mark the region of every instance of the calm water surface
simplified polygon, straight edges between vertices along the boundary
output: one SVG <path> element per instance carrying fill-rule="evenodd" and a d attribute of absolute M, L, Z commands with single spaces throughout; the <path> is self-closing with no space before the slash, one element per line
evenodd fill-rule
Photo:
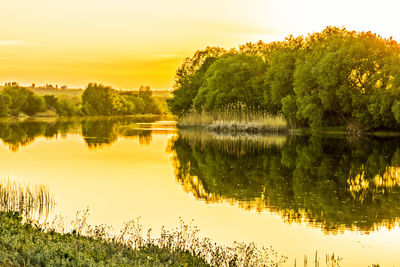
<path fill-rule="evenodd" d="M 176 227 L 180 216 L 186 223 L 192 220 L 201 229 L 201 234 L 219 243 L 229 245 L 234 241 L 256 242 L 261 245 L 271 246 L 280 253 L 289 257 L 287 266 L 293 266 L 294 258 L 301 262 L 305 254 L 312 260 L 317 249 L 323 263 L 325 253 L 334 253 L 343 258 L 341 266 L 367 266 L 377 262 L 384 266 L 400 266 L 400 232 L 398 224 L 400 215 L 400 139 L 390 138 L 369 138 L 354 140 L 342 137 L 276 136 L 218 136 L 199 131 L 177 130 L 174 123 L 163 118 L 130 118 L 58 120 L 51 119 L 18 121 L 6 120 L 0 121 L 0 176 L 25 183 L 46 185 L 56 201 L 54 213 L 73 219 L 77 210 L 90 209 L 89 222 L 93 224 L 108 224 L 119 230 L 123 223 L 140 216 L 145 227 L 151 227 L 157 234 L 163 225 L 170 229 Z"/>

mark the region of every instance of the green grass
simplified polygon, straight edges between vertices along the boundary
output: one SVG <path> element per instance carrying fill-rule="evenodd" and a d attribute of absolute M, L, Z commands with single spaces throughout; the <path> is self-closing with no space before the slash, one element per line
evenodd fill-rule
<path fill-rule="evenodd" d="M 160 236 L 154 238 L 149 228 L 146 232 L 138 219 L 126 223 L 119 233 L 112 233 L 110 227 L 103 225 L 92 226 L 87 223 L 89 210 L 78 212 L 75 219 L 70 223 L 66 224 L 62 218 L 57 217 L 51 221 L 47 220 L 47 216 L 54 203 L 46 187 L 21 185 L 7 180 L 0 183 L 0 246 L 0 266 L 279 266 L 286 261 L 286 257 L 280 256 L 270 248 L 259 248 L 253 243 L 248 244 L 236 242 L 230 247 L 217 245 L 207 238 L 198 238 L 199 231 L 197 227 L 184 223 L 181 219 L 179 226 L 171 231 L 162 228 Z M 44 220 L 33 215 L 32 211 L 44 206 L 48 206 Z"/>
<path fill-rule="evenodd" d="M 198 229 L 181 221 L 180 227 L 170 232 L 163 228 L 159 237 L 151 238 L 151 230 L 147 230 L 145 238 L 142 232 L 143 227 L 138 220 L 127 223 L 118 235 L 111 235 L 108 227 L 101 225 L 95 227 L 86 224 L 87 211 L 78 213 L 76 220 L 71 223 L 72 230 L 66 232 L 60 231 L 61 224 L 52 222 L 45 225 L 26 220 L 18 212 L 0 212 L 0 266 L 7 266 L 275 266 L 280 266 L 286 261 L 286 257 L 280 256 L 270 248 L 259 249 L 253 243 L 247 244 L 235 242 L 232 247 L 219 246 L 207 239 L 201 239 L 197 237 Z"/>
<path fill-rule="evenodd" d="M 81 235 L 75 232 L 71 233 L 61 234 L 54 231 L 46 231 L 29 223 L 23 223 L 22 217 L 18 213 L 6 212 L 0 212 L 0 265 L 3 266 L 163 266 L 167 265 L 172 266 L 209 266 L 204 260 L 187 251 L 177 249 L 173 251 L 167 247 L 161 247 L 148 243 L 134 249 L 127 243 L 120 242 L 119 240 L 104 240 L 101 236 L 101 229 L 98 227 L 98 236 L 95 235 L 90 237 Z"/>
<path fill-rule="evenodd" d="M 104 225 L 90 226 L 87 222 L 89 210 L 78 212 L 75 219 L 69 225 L 71 229 L 66 229 L 64 220 L 58 216 L 52 221 L 40 221 L 29 216 L 31 213 L 24 212 L 24 208 L 34 208 L 54 203 L 47 190 L 44 186 L 33 186 L 21 185 L 14 182 L 6 181 L 1 183 L 0 224 L 0 266 L 272 266 L 277 267 L 281 266 L 287 261 L 287 257 L 278 255 L 272 248 L 259 248 L 253 243 L 248 244 L 236 242 L 230 247 L 220 246 L 206 238 L 198 238 L 199 231 L 197 227 L 180 221 L 179 227 L 169 232 L 162 227 L 160 237 L 152 238 L 151 229 L 145 231 L 140 223 L 139 219 L 127 222 L 118 234 L 111 233 L 111 228 Z M 333 255 L 326 257 L 326 266 L 338 267 L 341 259 Z M 316 253 L 315 266 L 320 266 L 320 260 Z"/>

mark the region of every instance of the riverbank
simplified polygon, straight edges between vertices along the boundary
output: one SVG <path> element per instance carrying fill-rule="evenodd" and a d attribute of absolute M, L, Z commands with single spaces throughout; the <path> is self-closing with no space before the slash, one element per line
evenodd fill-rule
<path fill-rule="evenodd" d="M 0 181 L 0 266 L 280 266 L 287 258 L 279 255 L 270 248 L 259 248 L 253 243 L 248 244 L 236 242 L 231 246 L 222 246 L 213 242 L 208 238 L 200 238 L 198 228 L 181 220 L 175 229 L 166 230 L 163 226 L 159 235 L 153 235 L 151 229 L 145 229 L 138 218 L 125 223 L 120 231 L 115 231 L 109 226 L 103 224 L 99 225 L 92 225 L 88 223 L 89 209 L 75 213 L 76 217 L 71 221 L 67 221 L 61 217 L 50 215 L 56 202 L 45 185 L 30 185 L 22 184 L 8 180 Z"/>
<path fill-rule="evenodd" d="M 259 249 L 254 244 L 234 243 L 233 247 L 218 246 L 207 238 L 201 239 L 197 238 L 198 229 L 181 221 L 180 229 L 176 229 L 171 232 L 162 229 L 161 236 L 157 238 L 151 238 L 151 229 L 147 231 L 147 238 L 142 237 L 142 226 L 137 220 L 126 223 L 119 235 L 111 235 L 108 228 L 102 224 L 94 227 L 86 224 L 87 211 L 83 212 L 83 216 L 72 222 L 73 228 L 72 232 L 60 233 L 54 228 L 44 227 L 39 223 L 24 219 L 18 212 L 10 212 L 1 211 L 0 216 L 0 266 L 7 266 L 281 266 L 287 258 L 279 255 L 270 248 Z"/>
<path fill-rule="evenodd" d="M 272 115 L 260 111 L 256 112 L 249 112 L 241 113 L 234 110 L 227 111 L 210 113 L 211 112 L 191 112 L 178 118 L 176 124 L 179 129 L 192 130 L 199 130 L 224 135 L 269 135 L 273 134 L 302 135 L 322 135 L 329 136 L 342 135 L 358 139 L 359 138 L 370 136 L 383 137 L 400 137 L 400 132 L 391 130 L 384 130 L 368 131 L 359 129 L 356 131 L 345 125 L 320 127 L 316 129 L 308 127 L 302 127 L 296 128 L 290 125 L 282 115 Z"/>
<path fill-rule="evenodd" d="M 0 265 L 5 266 L 144 266 L 163 266 L 167 265 L 178 266 L 209 266 L 204 259 L 196 256 L 186 250 L 172 250 L 166 247 L 162 248 L 150 243 L 144 244 L 137 249 L 133 249 L 128 245 L 117 239 L 107 240 L 102 238 L 103 233 L 100 228 L 96 228 L 93 236 L 91 237 L 80 235 L 76 232 L 63 234 L 52 231 L 47 231 L 30 223 L 23 223 L 22 217 L 18 213 L 8 212 L 0 212 Z"/>

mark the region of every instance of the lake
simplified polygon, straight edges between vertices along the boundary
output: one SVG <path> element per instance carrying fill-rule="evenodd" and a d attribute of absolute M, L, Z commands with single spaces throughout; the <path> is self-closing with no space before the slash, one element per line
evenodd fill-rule
<path fill-rule="evenodd" d="M 57 203 L 51 213 L 62 215 L 66 221 L 73 219 L 76 212 L 90 208 L 90 224 L 109 224 L 117 231 L 128 221 L 139 217 L 145 227 L 159 233 L 162 225 L 171 230 L 178 226 L 180 218 L 199 227 L 201 235 L 221 244 L 231 245 L 233 241 L 255 242 L 259 245 L 272 246 L 278 253 L 289 257 L 286 266 L 293 266 L 295 258 L 300 267 L 305 254 L 312 263 L 317 250 L 323 267 L 326 254 L 334 254 L 343 258 L 341 266 L 366 266 L 378 263 L 382 266 L 394 266 L 400 262 L 399 246 L 400 242 L 400 139 L 372 137 L 358 139 L 341 136 L 287 136 L 283 135 L 265 136 L 222 136 L 198 130 L 178 130 L 174 122 L 162 117 L 116 117 L 104 118 L 0 120 L 0 177 L 23 183 L 46 185 Z"/>

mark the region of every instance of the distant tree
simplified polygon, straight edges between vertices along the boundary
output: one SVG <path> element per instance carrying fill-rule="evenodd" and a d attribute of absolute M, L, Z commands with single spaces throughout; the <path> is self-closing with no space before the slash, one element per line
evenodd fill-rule
<path fill-rule="evenodd" d="M 141 99 L 150 98 L 152 95 L 152 90 L 151 92 L 150 86 L 142 86 L 144 85 L 140 86 L 139 91 L 139 97 L 143 98 Z"/>
<path fill-rule="evenodd" d="M 36 95 L 30 90 L 26 88 L 18 86 L 14 86 L 10 87 L 5 87 L 1 94 L 8 95 L 11 100 L 11 104 L 9 106 L 11 115 L 17 115 L 22 112 L 28 115 L 33 115 L 39 112 L 45 111 L 46 107 L 45 100 L 41 97 Z"/>
<path fill-rule="evenodd" d="M 57 111 L 59 107 L 59 105 L 57 97 L 53 95 L 44 95 L 44 99 L 46 104 L 46 108 L 48 109 L 52 109 Z"/>
<path fill-rule="evenodd" d="M 81 110 L 80 106 L 75 104 L 70 100 L 64 99 L 66 98 L 62 98 L 57 102 L 59 102 L 57 112 L 60 116 L 74 116 L 81 115 Z"/>
<path fill-rule="evenodd" d="M 36 113 L 45 111 L 46 109 L 46 104 L 44 98 L 40 96 L 31 94 L 33 95 L 31 95 L 28 96 L 26 101 L 22 107 L 22 111 L 26 114 L 31 116 L 36 114 Z"/>
<path fill-rule="evenodd" d="M 126 114 L 143 114 L 144 112 L 145 104 L 144 100 L 137 95 L 126 96 L 126 101 L 132 105 L 132 111 Z"/>
<path fill-rule="evenodd" d="M 144 105 L 142 113 L 145 114 L 160 114 L 162 113 L 162 109 L 160 104 L 158 100 L 152 96 L 152 92 L 150 88 L 150 86 L 142 86 L 139 88 L 139 92 L 138 96 L 143 100 Z"/>
<path fill-rule="evenodd" d="M 118 114 L 121 108 L 121 104 L 119 96 L 117 91 L 109 86 L 105 86 L 101 84 L 93 83 L 89 83 L 82 96 L 83 113 L 86 115 L 114 115 Z"/>
<path fill-rule="evenodd" d="M 10 96 L 9 96 L 5 94 L 0 94 L 0 116 L 2 117 L 9 116 L 10 114 L 10 110 L 11 100 Z"/>

